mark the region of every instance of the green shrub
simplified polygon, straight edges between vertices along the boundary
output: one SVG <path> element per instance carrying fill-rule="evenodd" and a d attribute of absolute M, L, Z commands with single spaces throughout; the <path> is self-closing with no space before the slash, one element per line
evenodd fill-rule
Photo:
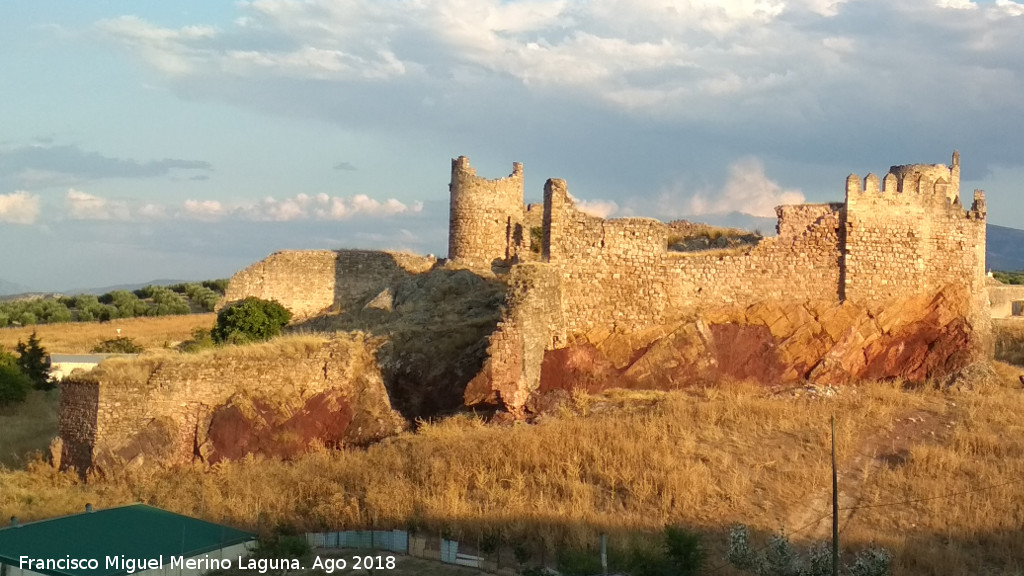
<path fill-rule="evenodd" d="M 581 549 L 572 548 L 560 550 L 557 555 L 557 568 L 560 573 L 569 576 L 588 576 L 601 573 L 602 569 L 599 555 L 590 551 Z"/>
<path fill-rule="evenodd" d="M 27 397 L 29 392 L 32 388 L 32 383 L 30 379 L 15 366 L 3 363 L 0 363 L 0 407 L 23 402 Z"/>
<path fill-rule="evenodd" d="M 197 328 L 192 333 L 192 339 L 184 341 L 178 347 L 181 352 L 192 353 L 215 347 L 216 344 L 213 339 L 211 334 L 211 330 L 201 328 Z"/>
<path fill-rule="evenodd" d="M 104 340 L 90 350 L 94 353 L 116 353 L 133 354 L 143 352 L 143 347 L 137 344 L 132 338 L 126 337 L 115 338 Z"/>
<path fill-rule="evenodd" d="M 212 339 L 218 343 L 242 343 L 268 340 L 279 334 L 281 330 L 291 320 L 291 313 L 275 300 L 268 301 L 253 297 L 249 297 L 221 310 L 217 318 L 217 323 L 212 332 Z"/>
<path fill-rule="evenodd" d="M 731 529 L 728 557 L 731 564 L 737 569 L 762 576 L 831 576 L 833 564 L 830 547 L 825 544 L 818 544 L 803 552 L 792 546 L 787 536 L 782 532 L 772 535 L 764 550 L 755 550 L 750 547 L 748 527 L 740 525 Z M 888 576 L 892 559 L 888 551 L 882 548 L 870 548 L 855 555 L 853 563 L 841 568 L 840 573 L 849 576 Z"/>
<path fill-rule="evenodd" d="M 700 534 L 675 526 L 667 526 L 664 532 L 666 555 L 672 568 L 672 573 L 678 576 L 686 576 L 698 574 L 704 562 L 704 552 L 701 545 L 701 538 Z"/>

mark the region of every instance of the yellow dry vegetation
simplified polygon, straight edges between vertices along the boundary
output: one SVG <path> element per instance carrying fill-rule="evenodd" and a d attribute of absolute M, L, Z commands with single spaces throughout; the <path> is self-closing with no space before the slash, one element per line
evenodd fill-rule
<path fill-rule="evenodd" d="M 12 351 L 19 340 L 24 341 L 35 331 L 45 349 L 50 353 L 81 354 L 90 353 L 94 346 L 105 340 L 121 337 L 131 338 L 139 345 L 146 349 L 152 349 L 173 346 L 192 337 L 192 333 L 197 329 L 211 329 L 216 321 L 216 313 L 120 319 L 104 322 L 92 322 L 51 324 L 23 327 L 10 327 L 0 328 L 0 347 Z"/>
<path fill-rule="evenodd" d="M 993 328 L 995 335 L 995 356 L 997 360 L 1019 365 L 1024 365 L 1024 319 L 1018 318 L 993 319 Z"/>
<path fill-rule="evenodd" d="M 58 417 L 58 406 L 59 390 L 42 391 L 32 390 L 24 403 L 0 407 L 0 465 L 13 468 L 22 467 L 27 463 L 26 456 L 34 451 L 44 451 L 56 433 Z"/>
<path fill-rule="evenodd" d="M 289 359 L 306 357 L 318 351 L 329 338 L 323 335 L 296 333 L 278 337 L 269 342 L 219 346 L 194 353 L 182 353 L 172 350 L 159 349 L 141 354 L 134 358 L 109 358 L 90 371 L 69 378 L 103 382 L 107 385 L 130 387 L 140 386 L 147 382 L 158 366 L 169 360 L 178 366 L 199 366 L 248 360 L 264 360 L 268 358 Z M 345 337 L 359 347 L 373 344 L 357 332 Z"/>
<path fill-rule="evenodd" d="M 833 392 L 769 391 L 741 384 L 669 393 L 619 391 L 599 396 L 571 395 L 557 414 L 534 425 L 492 426 L 469 414 L 421 424 L 417 433 L 395 437 L 361 451 L 318 451 L 290 463 L 254 457 L 213 467 L 130 470 L 82 483 L 39 462 L 25 470 L 0 472 L 0 510 L 28 520 L 79 511 L 88 502 L 101 507 L 139 500 L 180 512 L 254 528 L 285 524 L 309 530 L 411 526 L 468 537 L 498 530 L 508 539 L 551 548 L 593 542 L 599 532 L 609 532 L 617 542 L 632 534 L 654 533 L 668 524 L 681 524 L 705 532 L 713 564 L 724 556 L 729 526 L 747 523 L 759 540 L 783 528 L 798 544 L 828 537 L 830 508 L 829 419 L 835 413 L 840 476 L 842 540 L 855 549 L 875 542 L 896 552 L 896 574 L 1011 573 L 1022 568 L 1024 509 L 1024 432 L 1021 369 L 1003 364 L 968 390 L 905 389 L 894 383 L 874 383 Z"/>

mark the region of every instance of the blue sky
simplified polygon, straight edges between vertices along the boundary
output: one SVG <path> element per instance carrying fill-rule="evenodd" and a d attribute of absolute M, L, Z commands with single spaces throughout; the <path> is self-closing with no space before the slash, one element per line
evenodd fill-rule
<path fill-rule="evenodd" d="M 890 164 L 947 162 L 954 147 L 962 152 L 965 194 L 982 187 L 988 194 L 991 223 L 1024 228 L 1019 186 L 1024 172 L 1024 5 L 1016 2 L 827 0 L 594 0 L 586 3 L 567 0 L 268 0 L 252 2 L 120 1 L 4 3 L 0 15 L 0 279 L 45 291 L 155 279 L 224 277 L 278 249 L 362 247 L 445 253 L 450 157 L 466 154 L 482 176 L 503 177 L 517 160 L 525 163 L 527 198 L 537 200 L 547 177 L 562 177 L 590 211 L 604 215 L 722 220 L 730 211 L 765 217 L 776 203 L 841 200 L 846 174 L 884 173 Z"/>

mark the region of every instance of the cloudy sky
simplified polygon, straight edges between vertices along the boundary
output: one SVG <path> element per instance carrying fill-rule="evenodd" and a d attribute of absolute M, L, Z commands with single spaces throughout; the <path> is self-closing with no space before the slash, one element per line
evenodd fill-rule
<path fill-rule="evenodd" d="M 527 200 L 539 200 L 545 178 L 566 178 L 572 193 L 601 215 L 718 220 L 733 212 L 769 217 L 775 204 L 841 200 L 846 174 L 884 173 L 892 163 L 948 163 L 953 148 L 961 150 L 965 194 L 975 187 L 987 190 L 991 223 L 1024 228 L 1021 186 L 1024 173 L 1024 2 L 953 0 L 262 0 L 247 2 L 101 0 L 3 3 L 0 18 L 0 279 L 45 291 L 165 278 L 192 279 L 224 277 L 280 248 L 388 247 L 442 255 L 445 251 L 450 158 L 466 154 L 482 176 L 508 175 L 513 160 L 525 163 Z"/>

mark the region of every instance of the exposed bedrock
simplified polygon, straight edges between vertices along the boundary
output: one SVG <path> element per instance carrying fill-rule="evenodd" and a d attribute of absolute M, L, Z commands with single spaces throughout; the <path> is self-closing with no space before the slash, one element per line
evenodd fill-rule
<path fill-rule="evenodd" d="M 580 389 L 593 392 L 611 388 L 666 389 L 716 383 L 725 380 L 744 380 L 769 385 L 809 381 L 822 384 L 847 384 L 863 380 L 901 378 L 913 381 L 942 376 L 965 367 L 977 358 L 971 347 L 972 333 L 968 311 L 972 297 L 965 288 L 950 286 L 935 292 L 894 300 L 875 309 L 847 302 L 837 305 L 824 302 L 784 303 L 760 303 L 745 307 L 721 306 L 693 313 L 689 318 L 627 334 L 597 329 L 574 339 L 567 347 L 544 350 L 537 381 L 522 377 L 521 346 L 497 346 L 499 338 L 492 339 L 493 351 L 512 349 L 511 357 L 490 358 L 487 368 L 466 393 L 467 404 L 500 403 L 513 412 L 522 412 L 536 396 L 552 391 Z M 511 331 L 502 338 L 517 337 L 517 332 Z"/>

